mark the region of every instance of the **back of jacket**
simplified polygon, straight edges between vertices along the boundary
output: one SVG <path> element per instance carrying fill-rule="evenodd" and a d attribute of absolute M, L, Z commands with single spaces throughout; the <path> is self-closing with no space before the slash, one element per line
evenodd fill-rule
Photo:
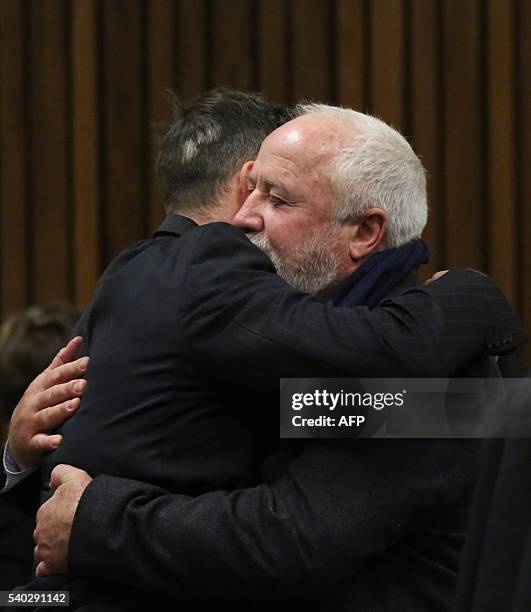
<path fill-rule="evenodd" d="M 180 313 L 183 293 L 183 270 L 187 248 L 200 228 L 187 218 L 173 216 L 172 229 L 183 233 L 158 232 L 155 238 L 134 244 L 119 255 L 102 276 L 91 303 L 80 322 L 78 331 L 85 339 L 85 351 L 91 358 L 86 377 L 88 384 L 78 413 L 60 429 L 65 439 L 60 448 L 47 458 L 43 472 L 43 491 L 46 498 L 50 471 L 58 463 L 68 463 L 84 469 L 93 476 L 104 473 L 150 482 L 168 490 L 196 494 L 213 489 L 245 486 L 254 483 L 258 448 L 252 416 L 236 394 L 231 393 L 229 380 L 225 386 L 205 376 L 189 359 L 181 325 Z"/>

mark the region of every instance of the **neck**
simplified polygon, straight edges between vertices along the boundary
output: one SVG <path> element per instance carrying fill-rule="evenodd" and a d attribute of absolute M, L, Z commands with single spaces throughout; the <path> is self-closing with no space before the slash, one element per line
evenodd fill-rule
<path fill-rule="evenodd" d="M 190 214 L 185 215 L 199 225 L 215 222 L 220 220 L 215 218 L 215 215 L 203 213 L 194 213 Z"/>

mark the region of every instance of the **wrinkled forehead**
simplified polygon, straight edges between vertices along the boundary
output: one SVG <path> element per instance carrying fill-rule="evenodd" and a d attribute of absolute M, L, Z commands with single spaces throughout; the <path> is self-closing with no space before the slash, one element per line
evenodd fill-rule
<path fill-rule="evenodd" d="M 303 116 L 289 122 L 272 132 L 264 141 L 256 160 L 257 170 L 261 171 L 277 169 L 279 172 L 289 174 L 295 177 L 311 176 L 316 177 L 329 174 L 330 163 L 340 149 L 341 141 L 341 135 L 336 126 L 333 122 L 325 123 L 320 117 L 312 116 Z"/>

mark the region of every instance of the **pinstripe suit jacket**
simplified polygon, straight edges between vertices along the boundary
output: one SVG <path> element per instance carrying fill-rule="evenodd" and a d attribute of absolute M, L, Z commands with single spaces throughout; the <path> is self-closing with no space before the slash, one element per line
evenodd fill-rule
<path fill-rule="evenodd" d="M 522 328 L 504 297 L 486 277 L 469 271 L 452 272 L 440 281 L 386 301 L 371 313 L 366 308 L 344 309 L 317 302 L 287 286 L 273 272 L 269 260 L 236 229 L 223 223 L 199 227 L 180 217 L 168 217 L 155 239 L 132 246 L 114 262 L 103 278 L 85 322 L 94 378 L 79 415 L 64 427 L 65 445 L 48 461 L 47 470 L 59 462 L 73 463 L 95 474 L 114 474 L 161 485 L 163 489 L 105 476 L 96 479 L 83 498 L 72 534 L 70 561 L 73 573 L 102 582 L 110 577 L 114 583 L 156 588 L 162 596 L 183 598 L 196 604 L 209 599 L 241 602 L 246 606 L 292 597 L 295 602 L 311 598 L 345 577 L 339 566 L 351 572 L 396 541 L 416 513 L 440 500 L 449 505 L 461 496 L 469 478 L 461 468 L 454 474 L 457 453 L 470 458 L 470 450 L 442 445 L 439 453 L 422 442 L 406 451 L 398 444 L 381 454 L 373 447 L 351 453 L 351 443 L 310 446 L 292 462 L 289 474 L 273 486 L 260 485 L 244 494 L 207 493 L 206 499 L 174 495 L 155 505 L 166 508 L 161 517 L 150 504 L 125 512 L 135 494 L 149 499 L 168 490 L 196 494 L 209 490 L 240 487 L 253 482 L 254 444 L 231 432 L 234 394 L 239 395 L 239 416 L 264 431 L 275 411 L 280 376 L 450 376 L 479 354 L 511 349 L 523 340 Z M 140 416 L 148 404 L 168 407 L 163 430 L 149 426 L 154 413 Z M 157 386 L 168 372 L 183 393 L 164 397 Z M 361 492 L 346 504 L 338 504 L 349 478 L 360 478 L 351 489 Z M 143 527 L 148 517 L 155 522 L 148 542 Z M 161 434 L 167 436 L 168 450 L 153 457 L 152 448 L 164 448 Z M 361 474 L 350 470 L 357 462 L 374 468 Z M 122 385 L 113 364 L 120 364 L 128 384 Z M 123 346 L 109 347 L 108 338 L 123 337 Z M 335 496 L 323 495 L 323 482 L 330 482 Z M 409 470 L 412 463 L 426 466 L 426 473 Z M 307 506 L 307 498 L 325 503 Z M 261 528 L 248 534 L 255 520 Z M 387 483 L 388 495 L 383 496 L 382 483 Z M 304 501 L 296 493 L 301 483 Z"/>

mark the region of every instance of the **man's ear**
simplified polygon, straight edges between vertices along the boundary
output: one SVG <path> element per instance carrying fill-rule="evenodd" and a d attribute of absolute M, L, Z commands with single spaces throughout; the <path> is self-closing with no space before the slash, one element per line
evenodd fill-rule
<path fill-rule="evenodd" d="M 387 226 L 388 220 L 386 212 L 378 208 L 373 208 L 365 211 L 353 220 L 345 222 L 349 225 L 350 238 L 349 243 L 350 258 L 355 262 L 360 262 L 375 252 L 385 248 L 385 238 L 387 231 Z"/>
<path fill-rule="evenodd" d="M 243 165 L 239 175 L 239 182 L 240 204 L 240 208 L 246 198 L 248 191 L 247 177 L 251 171 L 255 162 L 251 160 L 247 162 Z"/>

